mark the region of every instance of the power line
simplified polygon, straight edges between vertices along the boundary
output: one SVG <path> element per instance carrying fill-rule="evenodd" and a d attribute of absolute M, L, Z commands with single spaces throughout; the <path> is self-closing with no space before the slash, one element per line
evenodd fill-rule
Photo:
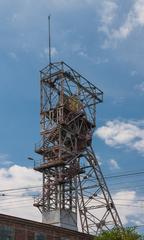
<path fill-rule="evenodd" d="M 37 195 L 29 195 L 27 196 L 17 195 L 19 198 L 19 200 L 17 200 L 11 201 L 13 200 L 15 196 L 10 196 L 10 199 L 9 196 L 5 195 L 6 196 L 2 196 L 4 197 L 0 202 L 2 204 L 15 202 L 14 203 L 16 202 L 25 201 L 24 199 L 27 199 L 28 201 L 28 198 L 33 199 L 31 198 L 38 197 Z M 133 201 L 138 202 L 144 202 L 144 199 L 128 199 L 124 198 L 126 199 L 122 198 L 123 199 L 119 198 L 113 198 L 114 201 L 118 201 L 131 202 L 135 202 Z M 11 198 L 12 200 L 9 202 L 8 202 Z M 8 200 L 7 198 L 8 196 Z"/>
<path fill-rule="evenodd" d="M 25 193 L 24 189 L 25 190 L 37 189 L 38 192 L 39 190 L 42 186 L 30 186 L 32 187 L 28 187 L 16 188 L 6 189 L 0 190 L 0 197 L 9 196 L 10 198 L 10 195 L 8 195 L 4 193 L 7 192 L 12 192 L 12 194 L 13 194 L 15 192 L 20 192 L 24 193 L 23 192 Z M 139 185 L 134 185 L 130 186 L 126 185 L 127 186 L 123 186 L 121 182 L 114 184 L 111 185 L 113 186 L 109 185 L 109 186 L 112 191 L 117 191 L 118 190 L 116 185 L 121 185 L 121 191 L 127 189 L 125 188 L 139 189 L 143 189 L 144 187 L 143 183 L 142 185 L 137 184 Z M 19 196 L 17 195 L 15 195 L 15 196 Z M 11 195 L 12 197 L 13 195 Z M 116 190 L 115 189 L 116 187 Z"/>
<path fill-rule="evenodd" d="M 134 200 L 130 199 L 123 199 L 113 198 L 113 200 L 126 201 L 133 201 L 140 202 L 144 202 L 144 199 L 132 199 Z"/>
<path fill-rule="evenodd" d="M 131 186 L 121 186 L 121 188 L 119 190 L 121 191 L 134 190 L 136 191 L 144 189 L 144 185 L 142 184 L 143 185 Z M 114 187 L 109 187 L 112 193 L 113 192 L 118 192 L 118 189 L 116 186 L 112 186 Z"/>
<path fill-rule="evenodd" d="M 5 207 L 7 208 L 2 208 L 0 209 L 1 211 L 4 210 L 8 210 L 13 209 L 19 207 L 27 206 L 27 205 L 32 207 L 32 206 L 28 200 L 19 205 L 15 205 L 17 206 L 11 204 L 3 206 L 1 207 Z M 143 206 L 134 205 L 130 204 L 114 204 L 120 207 L 130 207 L 143 208 Z"/>
<path fill-rule="evenodd" d="M 140 208 L 144 208 L 144 206 L 140 206 L 131 204 L 116 204 L 115 202 L 115 205 L 125 207 L 133 207 Z"/>
<path fill-rule="evenodd" d="M 4 192 L 13 191 L 24 190 L 37 188 L 42 187 L 42 185 L 40 186 L 34 186 L 24 187 L 16 188 L 6 189 L 0 190 L 0 192 Z"/>
<path fill-rule="evenodd" d="M 144 224 L 140 224 L 142 225 L 136 225 L 133 227 L 137 228 L 144 227 Z"/>
<path fill-rule="evenodd" d="M 140 172 L 136 172 L 124 174 L 115 175 L 109 176 L 105 176 L 106 180 L 108 178 L 113 178 L 126 177 L 136 175 L 144 174 L 144 171 L 138 171 Z"/>
<path fill-rule="evenodd" d="M 144 171 L 138 171 L 140 172 L 136 172 L 123 174 L 108 176 L 106 176 L 104 177 L 108 179 L 115 178 L 119 178 L 123 177 L 136 176 L 143 174 L 144 174 Z M 5 189 L 0 190 L 0 193 L 7 192 L 16 191 L 23 190 L 34 189 L 42 187 L 42 185 L 37 186 L 39 185 L 35 186 L 33 186 L 21 187 L 17 188 Z M 118 184 L 122 184 L 120 183 L 116 183 L 113 185 Z"/>
<path fill-rule="evenodd" d="M 17 208 L 30 207 L 32 206 L 28 204 L 23 204 L 25 205 L 18 205 L 14 207 L 15 206 L 8 208 L 10 207 L 8 207 L 1 209 L 0 210 L 3 211 L 9 210 Z"/>

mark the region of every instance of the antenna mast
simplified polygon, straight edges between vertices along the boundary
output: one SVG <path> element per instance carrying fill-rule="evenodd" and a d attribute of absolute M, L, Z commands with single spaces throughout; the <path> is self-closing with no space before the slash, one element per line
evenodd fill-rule
<path fill-rule="evenodd" d="M 48 31 L 49 37 L 49 64 L 51 64 L 51 24 L 50 19 L 51 21 L 51 17 L 49 14 L 48 19 L 48 27 L 49 33 Z"/>

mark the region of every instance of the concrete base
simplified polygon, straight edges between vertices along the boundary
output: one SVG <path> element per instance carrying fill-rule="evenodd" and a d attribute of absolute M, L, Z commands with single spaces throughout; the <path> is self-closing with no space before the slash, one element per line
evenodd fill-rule
<path fill-rule="evenodd" d="M 42 215 L 42 222 L 45 223 L 60 227 L 69 229 L 77 231 L 78 230 L 77 225 L 77 214 L 73 212 L 72 212 L 69 210 L 54 210 L 50 212 L 44 212 Z"/>

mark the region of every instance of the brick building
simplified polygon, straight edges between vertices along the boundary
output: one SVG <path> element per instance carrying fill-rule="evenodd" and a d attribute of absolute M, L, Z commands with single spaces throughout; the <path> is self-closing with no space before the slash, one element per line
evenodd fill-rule
<path fill-rule="evenodd" d="M 0 240 L 93 240 L 93 236 L 78 232 L 54 226 L 33 221 L 10 216 L 6 215 L 0 214 Z"/>

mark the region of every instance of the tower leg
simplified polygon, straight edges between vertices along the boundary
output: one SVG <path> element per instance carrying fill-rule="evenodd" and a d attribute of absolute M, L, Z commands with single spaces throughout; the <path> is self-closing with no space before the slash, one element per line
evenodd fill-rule
<path fill-rule="evenodd" d="M 84 165 L 85 174 L 79 175 L 78 182 L 79 180 L 78 186 L 79 184 L 78 193 L 78 204 L 79 208 L 82 231 L 87 233 L 91 233 L 95 232 L 97 236 L 97 234 L 101 232 L 101 230 L 110 230 L 114 226 L 122 228 L 122 224 L 110 193 L 106 183 L 99 164 L 93 151 L 92 147 L 88 147 L 82 159 L 80 159 L 80 164 Z"/>

